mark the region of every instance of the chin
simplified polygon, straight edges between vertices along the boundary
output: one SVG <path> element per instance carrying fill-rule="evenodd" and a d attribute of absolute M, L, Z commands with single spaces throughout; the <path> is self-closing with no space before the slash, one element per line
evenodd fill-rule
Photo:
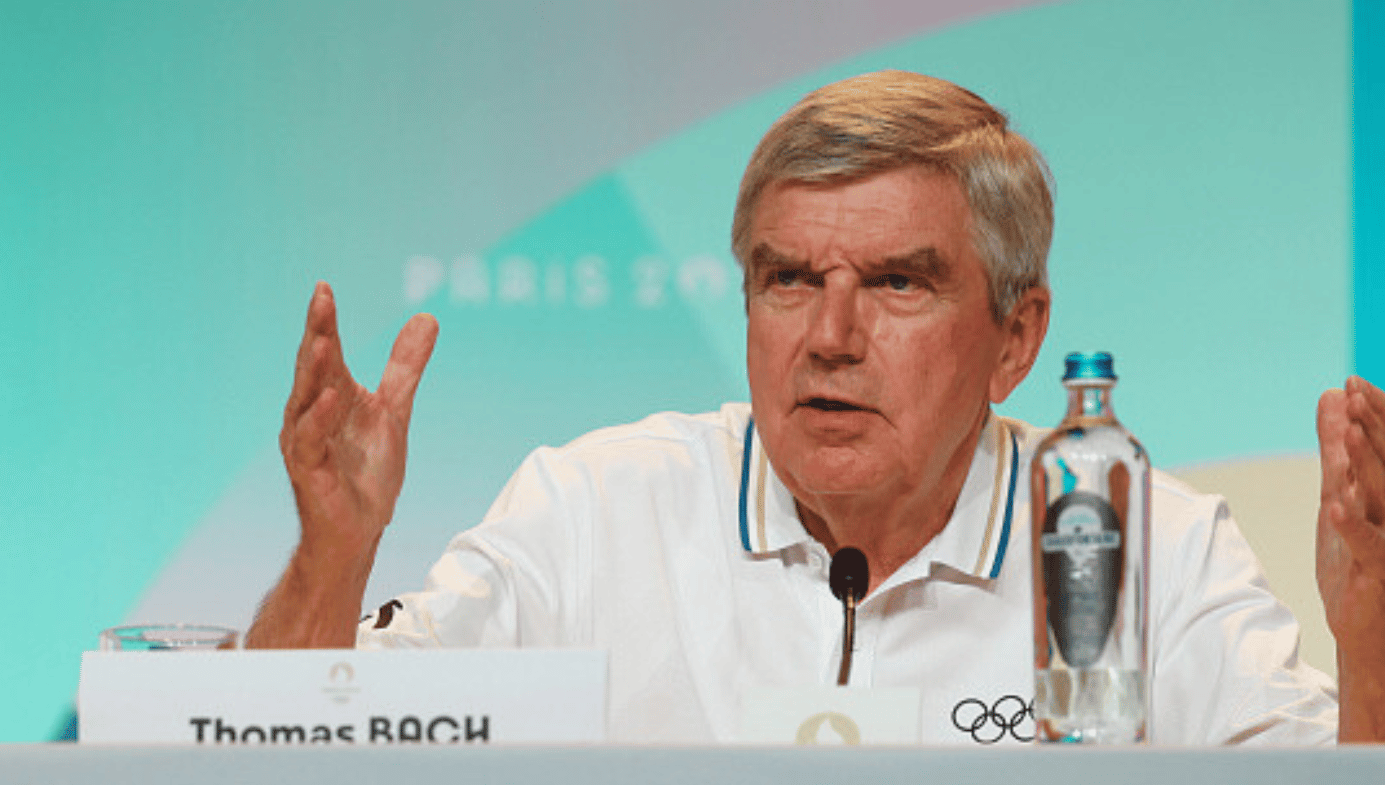
<path fill-rule="evenodd" d="M 811 460 L 805 464 L 801 464 L 793 474 L 798 485 L 802 487 L 803 491 L 810 494 L 850 494 L 866 492 L 879 487 L 883 482 L 883 474 L 877 466 L 862 463 L 858 460 L 850 462 Z"/>

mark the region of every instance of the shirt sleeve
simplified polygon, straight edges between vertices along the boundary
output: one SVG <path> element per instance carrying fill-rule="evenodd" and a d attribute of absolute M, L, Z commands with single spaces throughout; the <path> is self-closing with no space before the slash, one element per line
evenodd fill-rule
<path fill-rule="evenodd" d="M 1155 488 L 1151 614 L 1154 618 L 1152 727 L 1154 741 L 1162 745 L 1243 743 L 1271 745 L 1329 744 L 1335 742 L 1337 721 L 1336 690 L 1332 680 L 1298 658 L 1299 627 L 1291 612 L 1272 595 L 1257 560 L 1220 497 L 1197 494 L 1178 488 Z"/>
<path fill-rule="evenodd" d="M 423 591 L 398 596 L 367 615 L 358 626 L 356 644 L 360 648 L 561 646 L 579 643 L 584 580 L 582 555 L 589 540 L 586 507 L 582 502 L 590 487 L 579 467 L 560 460 L 551 449 L 543 448 L 530 455 L 507 484 L 480 525 L 457 535 L 428 574 Z"/>

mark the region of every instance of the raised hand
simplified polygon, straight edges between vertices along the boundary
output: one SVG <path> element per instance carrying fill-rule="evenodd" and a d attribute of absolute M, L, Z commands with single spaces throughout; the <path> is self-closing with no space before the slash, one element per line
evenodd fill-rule
<path fill-rule="evenodd" d="M 373 546 L 389 521 L 404 478 L 407 434 L 415 392 L 435 342 L 439 326 L 429 314 L 416 315 L 403 327 L 396 341 L 376 392 L 371 392 L 352 378 L 344 360 L 336 322 L 335 302 L 329 285 L 319 282 L 310 304 L 305 331 L 297 356 L 294 385 L 285 410 L 280 446 L 294 490 L 303 531 L 302 548 L 356 549 Z"/>
<path fill-rule="evenodd" d="M 1339 738 L 1343 741 L 1385 741 L 1385 393 L 1359 377 L 1351 377 L 1343 390 L 1330 390 L 1321 397 L 1318 409 L 1318 426 L 1323 476 L 1317 535 L 1317 579 L 1329 625 L 1337 641 L 1341 707 Z"/>
<path fill-rule="evenodd" d="M 334 297 L 328 284 L 318 282 L 310 304 L 304 335 L 297 356 L 294 382 L 285 411 L 280 446 L 295 495 L 301 527 L 300 543 L 279 583 L 266 598 L 245 642 L 249 647 L 296 647 L 349 646 L 354 638 L 354 627 L 379 540 L 390 520 L 404 479 L 408 430 L 414 395 L 437 338 L 438 322 L 425 313 L 410 318 L 397 338 L 378 387 L 373 393 L 353 379 L 345 364 L 337 327 Z"/>

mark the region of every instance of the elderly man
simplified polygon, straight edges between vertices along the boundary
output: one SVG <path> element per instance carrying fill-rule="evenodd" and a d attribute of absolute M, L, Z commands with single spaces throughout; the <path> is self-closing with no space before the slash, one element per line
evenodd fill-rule
<path fill-rule="evenodd" d="M 920 687 L 922 736 L 929 743 L 973 743 L 957 707 L 1032 696 L 1029 503 L 1019 478 L 1043 432 L 991 412 L 1027 375 L 1045 335 L 1050 302 L 1044 269 L 1053 220 L 1046 170 L 1037 152 L 985 101 L 953 84 L 914 74 L 890 72 L 853 78 L 811 93 L 776 123 L 756 149 L 742 182 L 732 246 L 744 269 L 751 401 L 699 416 L 663 414 L 530 455 L 479 526 L 456 537 L 421 591 L 392 601 L 356 625 L 375 551 L 402 485 L 412 398 L 437 334 L 436 322 L 422 314 L 405 325 L 375 393 L 354 382 L 343 362 L 330 290 L 321 283 L 313 297 L 280 439 L 301 518 L 301 543 L 247 638 L 251 646 L 582 646 L 610 652 L 610 736 L 625 741 L 725 741 L 735 736 L 741 699 L 751 687 L 831 684 L 842 642 L 826 564 L 841 546 L 859 547 L 871 565 L 869 592 L 862 603 L 852 684 Z M 1308 742 L 1385 739 L 1385 394 L 1358 379 L 1324 396 L 1318 413 L 1324 475 L 1319 554 L 1320 584 L 1337 641 L 1342 679 L 1340 720 L 1329 680 L 1296 660 L 1297 626 L 1265 588 L 1256 563 L 1221 503 L 1155 473 L 1151 582 L 1153 737 L 1164 743 Z"/>

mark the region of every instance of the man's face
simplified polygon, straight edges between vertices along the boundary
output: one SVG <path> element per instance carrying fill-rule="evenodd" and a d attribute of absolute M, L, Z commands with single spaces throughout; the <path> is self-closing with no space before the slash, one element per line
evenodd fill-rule
<path fill-rule="evenodd" d="M 985 272 L 970 240 L 970 211 L 956 178 L 914 166 L 842 185 L 824 186 L 789 182 L 774 183 L 763 193 L 752 217 L 748 264 L 748 372 L 755 421 L 770 458 L 787 487 L 802 504 L 824 494 L 930 495 L 944 478 L 966 473 L 974 438 L 985 416 L 1004 343 L 1004 330 L 992 320 Z"/>

